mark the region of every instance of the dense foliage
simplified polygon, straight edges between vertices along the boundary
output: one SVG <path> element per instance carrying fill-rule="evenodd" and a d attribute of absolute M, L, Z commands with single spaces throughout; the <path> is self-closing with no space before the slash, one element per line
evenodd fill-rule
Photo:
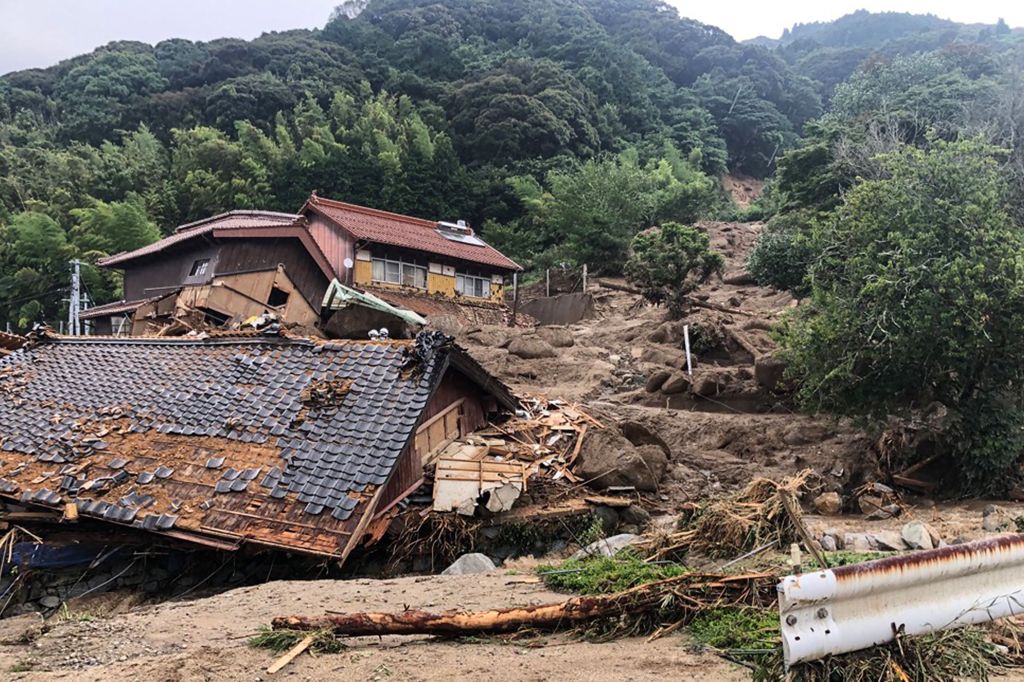
<path fill-rule="evenodd" d="M 956 449 L 963 484 L 980 489 L 1006 482 L 1006 471 L 1024 448 L 1024 228 L 1008 211 L 1008 191 L 996 158 L 1001 152 L 976 139 L 950 143 L 935 139 L 926 151 L 908 146 L 878 159 L 884 178 L 863 181 L 846 194 L 841 205 L 812 233 L 816 258 L 810 270 L 811 300 L 789 324 L 784 340 L 792 374 L 801 379 L 800 397 L 808 408 L 883 416 L 908 406 L 926 406 L 934 400 L 955 411 L 964 420 Z"/>
<path fill-rule="evenodd" d="M 626 277 L 630 282 L 638 286 L 647 300 L 656 304 L 666 304 L 671 314 L 678 317 L 686 310 L 687 296 L 700 284 L 707 281 L 713 274 L 721 274 L 724 268 L 724 260 L 721 254 L 711 250 L 707 233 L 698 229 L 672 222 L 666 222 L 660 226 L 648 229 L 636 235 L 632 243 L 632 254 L 624 269 Z"/>

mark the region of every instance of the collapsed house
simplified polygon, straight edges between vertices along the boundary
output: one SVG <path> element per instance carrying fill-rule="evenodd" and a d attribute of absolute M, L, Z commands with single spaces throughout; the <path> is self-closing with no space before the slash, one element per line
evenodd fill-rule
<path fill-rule="evenodd" d="M 125 300 L 83 311 L 80 319 L 91 320 L 97 335 L 139 335 L 162 332 L 175 323 L 190 327 L 225 325 L 268 313 L 285 322 L 309 327 L 319 322 L 321 301 L 335 271 L 308 232 L 302 216 L 262 211 L 233 211 L 178 227 L 173 235 L 141 248 L 99 260 L 98 265 L 123 271 Z"/>
<path fill-rule="evenodd" d="M 57 523 L 98 524 L 105 535 L 119 528 L 225 550 L 270 548 L 344 560 L 356 547 L 384 532 L 391 511 L 424 482 L 424 464 L 452 441 L 486 425 L 488 414 L 517 408 L 511 393 L 441 333 L 422 333 L 414 340 L 317 341 L 254 332 L 179 338 L 40 337 L 21 350 L 0 359 L 0 517 L 22 513 Z"/>
<path fill-rule="evenodd" d="M 124 299 L 84 311 L 79 318 L 91 321 L 93 334 L 114 336 L 179 333 L 213 327 L 238 328 L 244 321 L 263 316 L 309 329 L 326 326 L 335 317 L 333 336 L 364 336 L 370 319 L 397 327 L 393 336 L 410 336 L 419 326 L 403 327 L 411 318 L 430 317 L 436 328 L 453 328 L 461 324 L 500 323 L 506 320 L 505 279 L 522 268 L 483 241 L 466 224 L 432 221 L 320 198 L 313 194 L 297 214 L 247 210 L 229 212 L 177 227 L 173 235 L 133 251 L 116 254 L 98 261 L 99 266 L 124 271 Z M 344 294 L 331 299 L 341 306 L 326 305 L 324 296 L 333 287 Z"/>

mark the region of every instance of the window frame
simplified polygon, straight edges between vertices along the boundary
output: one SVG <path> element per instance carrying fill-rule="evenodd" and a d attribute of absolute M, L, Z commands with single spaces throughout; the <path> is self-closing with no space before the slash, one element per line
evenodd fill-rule
<path fill-rule="evenodd" d="M 207 274 L 210 262 L 210 258 L 200 258 L 195 260 L 194 260 L 190 269 L 188 276 L 189 279 L 203 277 Z"/>
<path fill-rule="evenodd" d="M 492 292 L 492 283 L 490 277 L 456 272 L 456 277 L 455 289 L 458 294 L 471 298 L 475 298 L 483 300 L 491 298 Z M 466 283 L 470 283 L 473 289 L 472 293 L 466 292 Z M 460 288 L 460 279 L 463 283 Z M 477 291 L 481 291 L 478 295 Z"/>
<path fill-rule="evenodd" d="M 371 256 L 371 283 L 404 287 L 422 290 L 427 290 L 427 280 L 428 268 L 417 263 L 399 259 Z M 407 283 L 407 277 L 411 278 L 412 283 Z M 383 274 L 383 278 L 378 277 Z"/>

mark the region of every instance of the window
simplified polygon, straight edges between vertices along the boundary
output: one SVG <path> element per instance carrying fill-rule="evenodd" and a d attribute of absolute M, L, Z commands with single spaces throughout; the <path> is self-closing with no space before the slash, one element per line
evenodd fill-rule
<path fill-rule="evenodd" d="M 209 259 L 199 259 L 194 262 L 189 273 L 189 277 L 200 277 L 205 275 L 207 271 L 209 263 Z"/>
<path fill-rule="evenodd" d="M 371 278 L 373 282 L 381 283 L 394 284 L 422 289 L 426 289 L 427 268 L 410 263 L 394 260 L 374 258 L 372 262 L 372 271 Z"/>
<path fill-rule="evenodd" d="M 460 274 L 456 274 L 456 291 L 460 294 L 466 296 L 480 298 L 489 298 L 490 294 L 491 282 L 489 278 Z"/>

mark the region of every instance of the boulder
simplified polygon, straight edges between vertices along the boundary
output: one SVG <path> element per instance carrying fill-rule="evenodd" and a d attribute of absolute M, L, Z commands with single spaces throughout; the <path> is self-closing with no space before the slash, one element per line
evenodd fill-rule
<path fill-rule="evenodd" d="M 686 360 L 684 351 L 671 348 L 648 346 L 641 351 L 638 359 L 643 362 L 680 369 L 686 367 Z"/>
<path fill-rule="evenodd" d="M 624 524 L 634 525 L 642 529 L 648 527 L 651 522 L 651 517 L 648 511 L 637 505 L 633 504 L 619 511 L 620 520 Z"/>
<path fill-rule="evenodd" d="M 466 334 L 466 338 L 471 342 L 482 346 L 496 348 L 503 348 L 508 345 L 509 341 L 508 335 L 500 331 L 486 330 L 475 330 Z"/>
<path fill-rule="evenodd" d="M 661 389 L 668 379 L 672 376 L 672 372 L 668 370 L 658 370 L 649 376 L 645 385 L 645 390 L 648 392 L 653 393 Z"/>
<path fill-rule="evenodd" d="M 758 384 L 767 390 L 773 390 L 779 385 L 783 378 L 786 368 L 786 363 L 779 358 L 769 354 L 759 356 L 755 360 L 754 375 Z"/>
<path fill-rule="evenodd" d="M 821 537 L 820 544 L 823 551 L 834 552 L 838 550 L 838 545 L 834 536 L 829 534 L 826 534 Z"/>
<path fill-rule="evenodd" d="M 533 359 L 552 358 L 557 356 L 557 353 L 551 345 L 539 337 L 531 336 L 514 338 L 508 345 L 508 353 L 524 359 Z"/>
<path fill-rule="evenodd" d="M 706 397 L 711 397 L 717 395 L 718 391 L 718 376 L 709 372 L 698 377 L 694 382 L 692 392 L 696 395 Z"/>
<path fill-rule="evenodd" d="M 640 491 L 655 491 L 668 466 L 668 458 L 660 446 L 655 444 L 635 446 L 617 430 L 608 428 L 590 432 L 584 440 L 576 465 L 575 474 L 595 489 L 602 489 L 612 486 L 631 486 Z"/>
<path fill-rule="evenodd" d="M 906 549 L 906 546 L 900 533 L 896 531 L 880 531 L 872 535 L 876 545 L 880 550 L 899 551 Z"/>
<path fill-rule="evenodd" d="M 609 557 L 613 556 L 623 549 L 629 546 L 637 543 L 643 540 L 641 536 L 633 534 L 625 533 L 596 541 L 574 553 L 570 558 L 577 560 L 595 556 L 600 556 Z"/>
<path fill-rule="evenodd" d="M 663 393 L 669 395 L 683 393 L 687 391 L 690 387 L 691 383 L 689 376 L 683 372 L 675 372 L 670 375 L 660 388 Z"/>
<path fill-rule="evenodd" d="M 571 331 L 564 327 L 546 326 L 537 328 L 537 336 L 547 343 L 556 348 L 573 346 L 575 342 L 574 337 Z"/>
<path fill-rule="evenodd" d="M 656 445 L 662 449 L 667 458 L 671 458 L 671 450 L 667 443 L 657 434 L 652 431 L 642 423 L 630 420 L 625 420 L 618 423 L 619 430 L 626 439 L 635 446 L 650 445 Z"/>
<path fill-rule="evenodd" d="M 845 533 L 843 537 L 843 546 L 846 550 L 864 552 L 877 549 L 877 541 L 873 535 L 865 533 Z"/>
<path fill-rule="evenodd" d="M 45 608 L 55 608 L 60 606 L 62 600 L 58 597 L 53 595 L 48 595 L 43 597 L 39 601 L 40 605 Z"/>
<path fill-rule="evenodd" d="M 842 497 L 836 492 L 826 492 L 816 497 L 813 502 L 815 508 L 818 513 L 825 515 L 836 515 L 841 513 L 843 505 Z"/>
<path fill-rule="evenodd" d="M 932 539 L 932 535 L 927 526 L 923 523 L 919 521 L 911 521 L 903 526 L 901 530 L 901 536 L 905 544 L 912 549 L 925 550 L 933 549 L 934 545 Z"/>
<path fill-rule="evenodd" d="M 495 570 L 496 567 L 493 561 L 485 555 L 480 553 L 469 553 L 461 556 L 452 564 L 441 573 L 441 575 L 470 575 L 487 573 Z"/>

